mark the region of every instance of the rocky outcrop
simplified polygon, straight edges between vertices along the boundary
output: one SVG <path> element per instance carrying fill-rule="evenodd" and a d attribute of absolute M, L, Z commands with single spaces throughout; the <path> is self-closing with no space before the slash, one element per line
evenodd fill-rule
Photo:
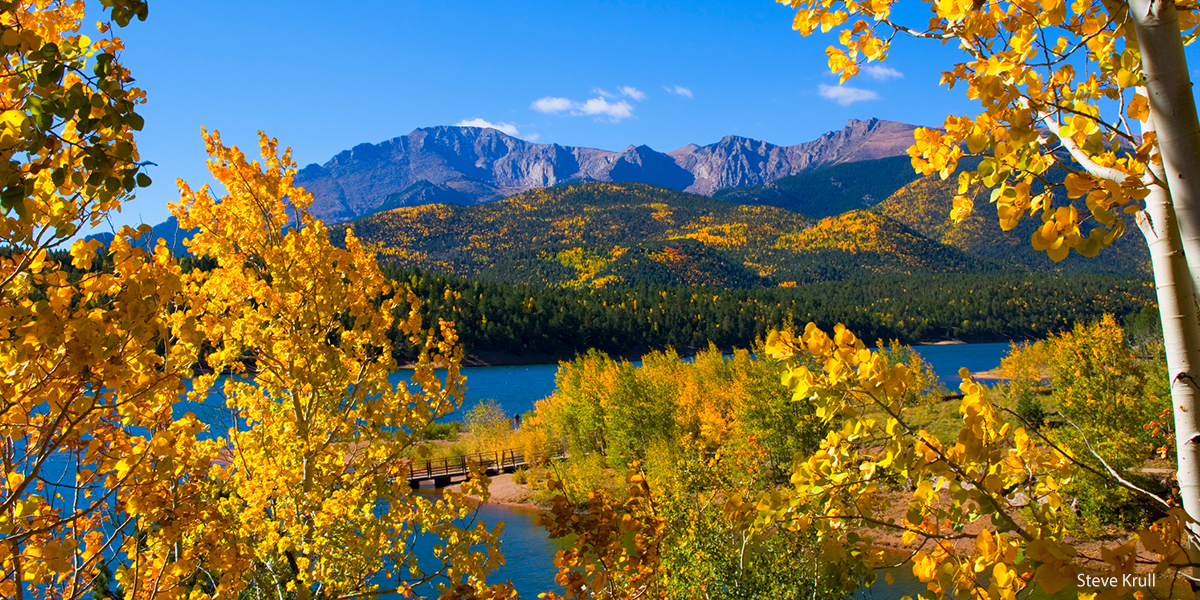
<path fill-rule="evenodd" d="M 904 154 L 912 143 L 914 126 L 901 123 L 872 119 L 865 121 L 850 120 L 843 130 L 826 133 L 814 141 L 791 146 L 779 146 L 761 141 L 729 135 L 716 144 L 705 146 L 690 145 L 668 153 L 679 165 L 693 174 L 696 179 L 685 191 L 708 195 L 720 189 L 763 184 L 787 176 L 802 173 L 833 164 L 882 158 Z"/>
<path fill-rule="evenodd" d="M 621 152 L 530 143 L 491 129 L 450 126 L 423 128 L 378 144 L 362 144 L 340 153 L 324 165 L 309 165 L 298 173 L 296 182 L 314 194 L 313 213 L 331 223 L 348 220 L 383 209 L 435 202 L 465 203 L 487 201 L 533 189 L 582 181 L 631 181 L 709 195 L 718 189 L 760 184 L 826 165 L 902 154 L 911 143 L 914 126 L 874 119 L 867 121 L 850 121 L 845 129 L 796 146 L 779 146 L 756 140 L 731 136 L 708 146 L 689 145 L 669 153 L 660 153 L 646 146 L 630 146 Z"/>

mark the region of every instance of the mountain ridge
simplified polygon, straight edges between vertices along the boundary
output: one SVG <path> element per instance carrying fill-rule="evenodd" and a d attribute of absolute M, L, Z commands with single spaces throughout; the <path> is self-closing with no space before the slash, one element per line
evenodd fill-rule
<path fill-rule="evenodd" d="M 438 188 L 463 179 L 477 182 L 469 194 L 477 202 L 494 200 L 534 189 L 585 181 L 636 182 L 709 196 L 721 188 L 756 185 L 834 164 L 903 155 L 911 144 L 914 125 L 873 119 L 849 121 L 844 129 L 826 133 L 814 140 L 789 147 L 732 135 L 705 146 L 690 144 L 669 152 L 659 152 L 645 145 L 631 145 L 621 151 L 532 143 L 489 128 L 449 126 L 427 127 L 375 144 L 364 143 L 339 153 L 323 165 L 309 164 L 297 173 L 296 183 L 314 195 L 312 213 L 332 224 L 372 214 L 420 181 Z M 444 198 L 455 194 L 431 193 L 413 196 L 408 204 L 388 204 L 389 208 L 420 204 L 422 196 Z"/>
<path fill-rule="evenodd" d="M 461 206 L 440 204 L 381 211 L 329 229 L 332 240 L 340 245 L 348 228 L 386 264 L 495 281 L 565 287 L 602 287 L 615 284 L 702 285 L 717 287 L 787 286 L 825 280 L 866 279 L 888 274 L 996 272 L 1004 269 L 1000 264 L 926 238 L 895 219 L 861 209 L 818 220 L 781 208 L 730 203 L 695 194 L 635 183 L 592 182 L 534 190 L 493 202 Z"/>

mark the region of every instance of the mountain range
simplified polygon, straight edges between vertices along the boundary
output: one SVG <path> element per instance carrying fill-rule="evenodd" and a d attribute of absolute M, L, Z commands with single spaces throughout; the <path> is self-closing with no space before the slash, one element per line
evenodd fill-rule
<path fill-rule="evenodd" d="M 957 192 L 956 178 L 918 177 L 905 154 L 913 126 L 873 119 L 853 122 L 806 145 L 783 146 L 731 136 L 708 146 L 690 146 L 664 154 L 640 145 L 619 152 L 530 143 L 493 130 L 467 127 L 428 127 L 381 144 L 363 144 L 337 155 L 323 166 L 310 165 L 297 174 L 297 183 L 315 194 L 312 212 L 332 225 L 331 234 L 337 242 L 348 226 L 376 250 L 383 263 L 488 280 L 568 288 L 644 283 L 728 287 L 788 286 L 817 281 L 863 279 L 892 274 L 979 273 L 1011 270 L 1129 274 L 1148 273 L 1146 246 L 1132 234 L 1123 237 L 1098 260 L 1073 255 L 1057 264 L 1028 245 L 1038 219 L 1023 219 L 1015 232 L 1001 231 L 984 195 L 976 199 L 981 209 L 959 226 L 949 220 L 950 205 Z M 177 255 L 185 251 L 181 243 L 191 232 L 179 230 L 173 218 L 154 227 L 148 241 L 163 238 Z"/>
<path fill-rule="evenodd" d="M 882 170 L 879 161 L 862 161 L 818 170 L 781 187 L 790 190 L 832 188 L 862 191 L 876 185 L 886 199 L 866 207 L 840 206 L 848 209 L 818 218 L 761 202 L 733 202 L 644 184 L 587 182 L 534 190 L 492 202 L 461 206 L 442 204 L 383 210 L 331 228 L 331 237 L 340 244 L 348 227 L 386 264 L 491 281 L 557 287 L 602 287 L 610 285 L 702 285 L 717 287 L 793 286 L 821 281 L 864 280 L 881 276 L 1021 272 L 1100 273 L 1127 275 L 1148 274 L 1147 246 L 1132 232 L 1121 237 L 1097 259 L 1073 254 L 1057 264 L 1029 244 L 1040 219 L 1024 217 L 1014 231 L 1004 232 L 985 196 L 977 199 L 980 208 L 964 222 L 956 225 L 949 216 L 958 181 L 931 176 L 903 184 L 893 179 L 888 187 L 874 177 Z M 746 194 L 734 200 L 779 200 L 769 189 L 763 199 Z M 804 197 L 805 202 L 821 204 L 816 197 Z"/>
<path fill-rule="evenodd" d="M 915 125 L 872 119 L 864 121 L 850 120 L 841 131 L 831 131 L 812 141 L 787 147 L 732 135 L 705 146 L 691 144 L 665 154 L 643 145 L 613 151 L 528 142 L 489 128 L 442 126 L 416 129 L 412 133 L 376 144 L 361 144 L 342 152 L 323 165 L 310 164 L 298 172 L 295 182 L 315 195 L 311 212 L 331 224 L 353 219 L 382 210 L 435 203 L 468 204 L 490 201 L 535 189 L 579 182 L 634 182 L 709 196 L 721 189 L 760 185 L 788 176 L 813 171 L 824 166 L 904 155 L 912 142 Z"/>

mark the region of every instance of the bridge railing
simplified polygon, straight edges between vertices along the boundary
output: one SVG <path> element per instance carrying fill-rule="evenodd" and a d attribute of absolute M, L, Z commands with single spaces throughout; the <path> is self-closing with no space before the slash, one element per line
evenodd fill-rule
<path fill-rule="evenodd" d="M 470 472 L 470 466 L 476 463 L 481 471 L 501 470 L 534 464 L 541 458 L 555 459 L 566 457 L 565 451 L 561 450 L 545 453 L 537 453 L 526 457 L 523 449 L 509 449 L 505 450 L 450 457 L 412 461 L 409 480 L 422 480 L 466 474 Z"/>

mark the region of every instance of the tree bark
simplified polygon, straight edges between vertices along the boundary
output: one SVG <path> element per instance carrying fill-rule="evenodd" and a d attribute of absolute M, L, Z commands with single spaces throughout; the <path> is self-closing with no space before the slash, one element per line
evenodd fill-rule
<path fill-rule="evenodd" d="M 1200 439 L 1200 407 L 1197 402 L 1198 386 L 1193 374 L 1200 363 L 1200 318 L 1197 314 L 1196 299 L 1184 253 L 1170 191 L 1158 185 L 1151 185 L 1151 193 L 1146 199 L 1145 212 L 1139 216 L 1138 223 L 1147 241 L 1151 258 L 1165 346 L 1175 427 L 1178 466 L 1177 477 L 1185 511 L 1194 518 L 1200 517 Z M 1153 130 L 1157 120 L 1153 115 L 1145 127 L 1147 131 Z M 1163 177 L 1162 165 L 1151 165 L 1159 178 Z"/>
<path fill-rule="evenodd" d="M 1140 49 L 1142 68 L 1163 162 L 1163 173 L 1169 189 L 1169 203 L 1173 206 L 1193 290 L 1200 290 L 1200 122 L 1198 118 L 1174 0 L 1130 0 L 1128 6 Z"/>

